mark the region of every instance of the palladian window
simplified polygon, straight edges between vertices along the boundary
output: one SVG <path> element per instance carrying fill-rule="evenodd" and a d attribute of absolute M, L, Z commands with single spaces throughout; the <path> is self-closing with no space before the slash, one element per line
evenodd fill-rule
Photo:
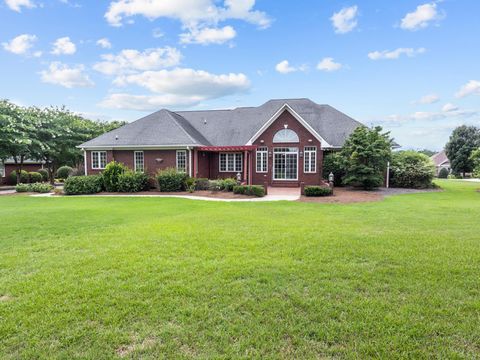
<path fill-rule="evenodd" d="M 290 129 L 286 128 L 285 129 L 279 130 L 275 135 L 273 139 L 274 144 L 275 143 L 297 143 L 299 142 L 299 138 L 296 132 Z"/>

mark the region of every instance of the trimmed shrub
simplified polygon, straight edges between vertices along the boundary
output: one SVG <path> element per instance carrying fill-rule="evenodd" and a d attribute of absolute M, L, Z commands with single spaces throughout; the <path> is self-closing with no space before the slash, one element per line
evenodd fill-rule
<path fill-rule="evenodd" d="M 208 189 L 215 192 L 216 191 L 221 191 L 222 189 L 222 181 L 220 180 L 210 180 L 209 183 Z"/>
<path fill-rule="evenodd" d="M 195 191 L 195 187 L 196 179 L 191 177 L 188 177 L 185 182 L 186 190 L 191 193 L 193 193 Z"/>
<path fill-rule="evenodd" d="M 423 154 L 413 151 L 401 151 L 393 154 L 390 182 L 392 187 L 407 188 L 429 188 L 433 186 L 432 180 L 433 180 L 435 173 L 435 168 L 433 163 L 429 157 Z"/>
<path fill-rule="evenodd" d="M 343 182 L 343 178 L 345 177 L 346 173 L 346 163 L 344 159 L 339 152 L 326 153 L 323 159 L 323 178 L 328 180 L 329 174 L 332 173 L 334 174 L 334 186 L 341 186 Z"/>
<path fill-rule="evenodd" d="M 101 175 L 94 175 L 90 176 L 84 176 L 70 177 L 65 181 L 64 188 L 64 193 L 68 195 L 93 194 L 101 192 L 103 189 L 103 179 Z"/>
<path fill-rule="evenodd" d="M 128 171 L 118 176 L 118 192 L 137 192 L 142 191 L 147 189 L 148 183 L 148 175 L 144 174 L 145 173 Z"/>
<path fill-rule="evenodd" d="M 124 164 L 117 162 L 113 161 L 108 163 L 102 173 L 104 183 L 104 187 L 107 192 L 118 192 L 118 182 L 119 176 L 125 173 L 128 169 Z"/>
<path fill-rule="evenodd" d="M 160 192 L 177 192 L 185 190 L 185 182 L 187 178 L 187 173 L 177 171 L 175 168 L 167 168 L 158 172 L 156 176 Z"/>
<path fill-rule="evenodd" d="M 62 166 L 60 167 L 59 167 L 56 173 L 56 177 L 60 179 L 66 179 L 71 176 L 73 172 L 73 168 L 72 168 L 69 166 Z"/>
<path fill-rule="evenodd" d="M 32 183 L 41 183 L 43 180 L 43 178 L 41 174 L 37 172 L 31 172 L 27 175 L 29 175 L 29 182 Z"/>
<path fill-rule="evenodd" d="M 449 175 L 449 171 L 445 168 L 441 168 L 438 175 L 438 178 L 445 179 L 447 179 Z"/>
<path fill-rule="evenodd" d="M 310 197 L 318 197 L 329 196 L 333 194 L 333 190 L 329 187 L 321 186 L 306 186 L 304 190 L 305 194 L 305 196 Z"/>
<path fill-rule="evenodd" d="M 41 174 L 42 178 L 42 181 L 47 182 L 49 180 L 48 171 L 45 169 L 40 169 L 36 171 Z"/>
<path fill-rule="evenodd" d="M 21 183 L 15 186 L 17 187 L 15 188 L 16 192 L 30 192 L 43 193 L 47 193 L 51 192 L 54 188 L 52 185 L 45 183 L 39 183 L 25 184 Z"/>
<path fill-rule="evenodd" d="M 21 183 L 25 184 L 29 182 L 29 176 L 27 171 L 23 170 L 21 172 L 20 179 L 20 183 Z M 9 182 L 14 185 L 17 184 L 17 175 L 16 171 L 12 171 L 9 177 Z"/>
<path fill-rule="evenodd" d="M 196 178 L 195 181 L 195 190 L 209 190 L 209 179 L 207 178 Z"/>
<path fill-rule="evenodd" d="M 17 184 L 15 188 L 16 192 L 20 193 L 25 192 L 26 192 L 30 191 L 29 184 L 20 183 L 18 184 Z"/>
<path fill-rule="evenodd" d="M 233 187 L 237 185 L 237 180 L 232 178 L 225 178 L 227 179 L 222 179 L 220 180 L 220 184 L 221 190 L 229 192 L 233 191 Z"/>
<path fill-rule="evenodd" d="M 261 197 L 265 196 L 265 191 L 263 186 L 257 185 L 238 185 L 233 187 L 233 193 L 259 197 Z"/>

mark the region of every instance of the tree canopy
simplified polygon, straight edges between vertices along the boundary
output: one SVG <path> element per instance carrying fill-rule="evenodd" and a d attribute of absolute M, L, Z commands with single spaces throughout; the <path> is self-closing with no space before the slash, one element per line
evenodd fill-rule
<path fill-rule="evenodd" d="M 75 148 L 81 143 L 123 125 L 125 122 L 114 122 L 94 121 L 87 119 L 64 108 L 51 107 L 42 109 L 35 107 L 20 107 L 6 100 L 0 100 L 0 161 L 9 158 L 13 158 L 17 164 L 18 175 L 23 165 L 23 161 L 28 158 L 45 162 L 51 179 L 57 168 L 63 165 L 77 167 L 83 160 L 82 150 Z"/>
<path fill-rule="evenodd" d="M 473 126 L 462 125 L 454 129 L 445 148 L 447 156 L 450 161 L 452 170 L 456 174 L 461 174 L 465 177 L 465 173 L 473 172 L 474 164 L 471 156 L 473 151 L 480 147 L 480 129 Z"/>

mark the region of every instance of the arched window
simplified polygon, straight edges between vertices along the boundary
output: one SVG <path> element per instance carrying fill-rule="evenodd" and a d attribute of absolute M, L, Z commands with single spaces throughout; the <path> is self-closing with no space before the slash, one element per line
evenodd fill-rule
<path fill-rule="evenodd" d="M 293 130 L 286 128 L 285 129 L 279 130 L 275 135 L 273 139 L 274 144 L 275 143 L 295 143 L 299 142 L 299 138 L 297 134 Z"/>

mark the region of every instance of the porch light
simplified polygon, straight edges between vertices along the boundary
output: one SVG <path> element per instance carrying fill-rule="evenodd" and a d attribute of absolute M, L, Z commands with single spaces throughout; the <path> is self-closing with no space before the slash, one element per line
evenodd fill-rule
<path fill-rule="evenodd" d="M 299 154 L 300 158 L 304 157 L 303 156 L 303 151 L 300 151 Z"/>
<path fill-rule="evenodd" d="M 263 145 L 264 141 L 263 139 L 259 141 L 261 142 L 259 143 L 262 143 Z"/>
<path fill-rule="evenodd" d="M 308 139 L 308 143 L 309 141 L 310 143 L 314 141 L 312 139 Z"/>
<path fill-rule="evenodd" d="M 158 163 L 162 163 L 163 161 L 164 160 L 160 158 L 156 158 L 155 161 Z"/>

